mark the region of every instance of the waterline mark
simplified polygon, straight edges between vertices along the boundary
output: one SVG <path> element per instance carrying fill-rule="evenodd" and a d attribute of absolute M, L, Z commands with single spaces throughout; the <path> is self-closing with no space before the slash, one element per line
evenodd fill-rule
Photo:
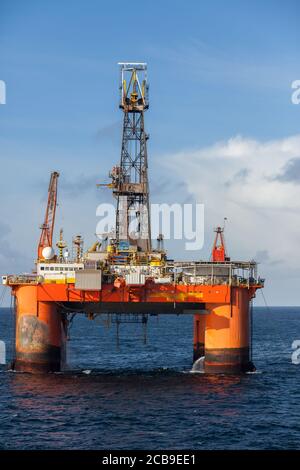
<path fill-rule="evenodd" d="M 120 239 L 127 239 L 129 234 L 131 239 L 135 240 L 139 239 L 143 240 L 147 239 L 148 233 L 148 222 L 150 218 L 152 236 L 156 238 L 159 234 L 163 234 L 164 240 L 181 240 L 185 241 L 185 249 L 189 251 L 199 250 L 203 248 L 204 242 L 204 204 L 183 204 L 175 203 L 171 204 L 164 203 L 160 204 L 150 204 L 150 217 L 148 216 L 148 212 L 145 206 L 141 209 L 133 208 L 129 210 L 120 204 L 119 209 L 119 217 L 123 222 L 120 227 L 119 236 Z M 116 221 L 116 210 L 113 204 L 103 203 L 98 206 L 96 210 L 96 216 L 100 218 L 96 228 L 96 233 L 99 234 L 111 233 Z"/>
<path fill-rule="evenodd" d="M 6 104 L 6 85 L 4 81 L 2 80 L 0 80 L 0 105 L 3 104 L 3 105 Z"/>

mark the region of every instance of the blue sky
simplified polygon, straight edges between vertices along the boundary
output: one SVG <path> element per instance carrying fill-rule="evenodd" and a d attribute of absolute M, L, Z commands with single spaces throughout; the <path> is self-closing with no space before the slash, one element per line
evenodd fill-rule
<path fill-rule="evenodd" d="M 297 208 L 293 201 L 297 199 L 298 180 L 282 181 L 280 187 L 267 184 L 271 177 L 276 179 L 290 161 L 297 158 L 298 140 L 287 141 L 288 152 L 281 152 L 287 139 L 299 134 L 300 106 L 291 104 L 291 81 L 300 79 L 299 24 L 300 3 L 296 0 L 282 1 L 164 1 L 140 2 L 64 0 L 40 1 L 0 0 L 0 77 L 7 85 L 7 105 L 0 105 L 0 157 L 1 169 L 0 196 L 0 272 L 31 269 L 43 214 L 49 174 L 53 170 L 60 170 L 60 201 L 57 226 L 64 225 L 67 239 L 78 232 L 85 236 L 87 244 L 93 241 L 96 223 L 95 210 L 98 203 L 111 200 L 110 192 L 94 188 L 97 182 L 106 181 L 109 168 L 119 160 L 122 116 L 118 106 L 118 61 L 144 61 L 148 63 L 150 87 L 150 108 L 145 119 L 149 136 L 149 159 L 153 202 L 204 201 L 206 209 L 205 244 L 203 251 L 187 256 L 196 258 L 208 256 L 212 240 L 211 229 L 228 216 L 227 243 L 232 257 L 260 258 L 262 272 L 268 279 L 266 294 L 269 304 L 299 305 L 300 272 L 294 247 L 298 242 Z M 215 149 L 225 158 L 228 141 L 235 138 L 234 147 L 240 157 L 239 165 L 226 162 L 226 180 L 213 156 L 208 162 L 205 157 Z M 254 178 L 232 192 L 218 192 L 246 168 Z M 172 257 L 184 258 L 183 245 L 170 242 L 169 250 Z M 268 175 L 265 187 L 260 180 L 273 164 L 272 151 L 277 155 L 273 174 Z M 241 149 L 241 143 L 255 152 L 255 159 Z M 194 168 L 186 168 L 185 162 L 195 161 Z M 244 201 L 234 210 L 242 192 Z M 270 200 L 275 201 L 279 193 L 280 201 L 271 205 Z M 278 225 L 286 229 L 278 234 Z"/>

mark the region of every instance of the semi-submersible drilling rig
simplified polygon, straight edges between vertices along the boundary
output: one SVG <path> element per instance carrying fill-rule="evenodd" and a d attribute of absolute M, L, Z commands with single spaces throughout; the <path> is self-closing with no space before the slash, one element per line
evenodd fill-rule
<path fill-rule="evenodd" d="M 181 262 L 168 259 L 162 245 L 162 235 L 158 236 L 158 246 L 154 250 L 151 245 L 147 151 L 147 138 L 144 123 L 144 115 L 148 105 L 147 64 L 121 63 L 120 107 L 123 111 L 123 134 L 120 164 L 112 168 L 110 186 L 117 201 L 115 233 L 101 244 L 98 240 L 87 252 L 83 251 L 83 240 L 79 235 L 73 238 L 71 257 L 61 229 L 56 252 L 53 239 L 57 194 L 58 172 L 52 173 L 48 192 L 48 203 L 37 252 L 36 267 L 32 275 L 3 275 L 3 284 L 11 287 L 15 305 L 15 354 L 13 366 L 16 370 L 35 372 L 59 371 L 65 366 L 66 352 L 66 341 L 70 317 L 77 313 L 87 314 L 91 320 L 101 314 L 118 316 L 119 321 L 132 316 L 145 319 L 150 314 L 194 314 L 194 361 L 204 356 L 204 372 L 209 373 L 237 373 L 253 370 L 251 358 L 251 302 L 257 290 L 263 287 L 263 280 L 258 279 L 256 262 L 231 261 L 226 252 L 223 237 L 223 229 L 218 226 L 210 261 Z M 133 236 L 130 228 L 135 218 L 135 231 Z"/>

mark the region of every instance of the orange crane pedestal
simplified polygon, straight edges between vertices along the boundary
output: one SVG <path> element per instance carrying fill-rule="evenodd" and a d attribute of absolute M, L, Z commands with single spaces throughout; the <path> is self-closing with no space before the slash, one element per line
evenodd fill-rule
<path fill-rule="evenodd" d="M 210 312 L 206 315 L 195 315 L 194 320 L 194 360 L 205 355 L 204 366 L 205 373 L 238 373 L 256 370 L 250 359 L 250 324 L 249 305 L 252 297 L 250 292 L 246 289 L 237 287 L 232 287 L 231 302 L 227 304 L 206 304 L 206 309 Z"/>
<path fill-rule="evenodd" d="M 66 342 L 66 338 L 63 315 L 58 311 L 56 302 L 45 302 L 37 300 L 37 285 L 27 286 L 19 286 L 15 289 L 16 303 L 16 319 L 15 342 L 15 360 L 14 367 L 16 371 L 35 372 L 39 372 L 60 371 L 65 361 Z"/>

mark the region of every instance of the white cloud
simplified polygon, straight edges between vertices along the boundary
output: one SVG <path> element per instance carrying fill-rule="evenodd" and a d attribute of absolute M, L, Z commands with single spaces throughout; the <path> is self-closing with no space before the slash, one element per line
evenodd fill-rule
<path fill-rule="evenodd" d="M 193 195 L 197 202 L 204 202 L 205 206 L 206 229 L 209 233 L 215 225 L 222 223 L 224 215 L 228 218 L 227 234 L 227 242 L 232 258 L 250 259 L 260 253 L 265 253 L 261 270 L 272 278 L 285 277 L 300 277 L 300 252 L 298 248 L 300 240 L 300 175 L 292 168 L 300 168 L 294 163 L 300 161 L 300 134 L 282 139 L 263 142 L 238 136 L 232 138 L 224 142 L 218 142 L 210 146 L 194 150 L 181 151 L 176 154 L 166 156 L 163 160 L 169 169 L 175 171 L 186 186 L 189 193 Z M 211 237 L 207 237 L 206 243 L 211 244 Z"/>

